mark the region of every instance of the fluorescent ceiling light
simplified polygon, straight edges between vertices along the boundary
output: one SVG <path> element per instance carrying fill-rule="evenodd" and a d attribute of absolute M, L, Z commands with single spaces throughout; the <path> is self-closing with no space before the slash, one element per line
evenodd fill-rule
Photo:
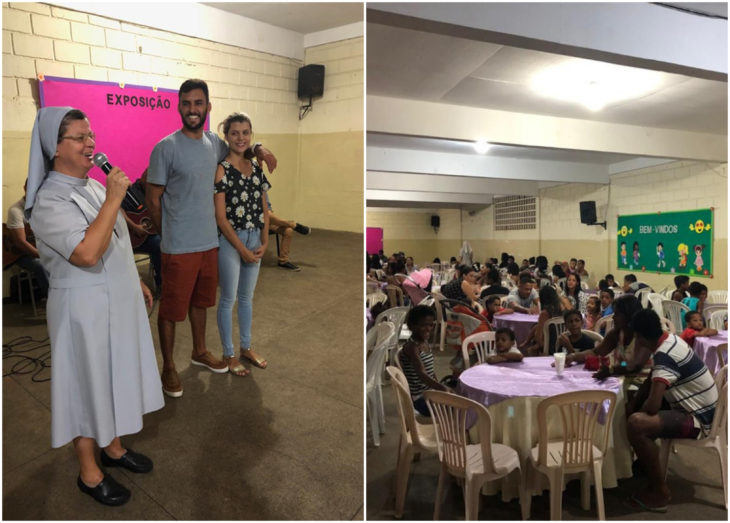
<path fill-rule="evenodd" d="M 661 74 L 653 71 L 581 59 L 570 59 L 544 69 L 533 76 L 529 86 L 536 92 L 544 96 L 561 100 L 580 103 L 592 111 L 598 111 L 609 105 L 619 101 L 638 98 L 655 90 L 661 85 Z"/>
<path fill-rule="evenodd" d="M 480 154 L 486 154 L 491 147 L 492 146 L 488 142 L 483 140 L 480 140 L 473 143 L 473 146 L 476 152 Z"/>

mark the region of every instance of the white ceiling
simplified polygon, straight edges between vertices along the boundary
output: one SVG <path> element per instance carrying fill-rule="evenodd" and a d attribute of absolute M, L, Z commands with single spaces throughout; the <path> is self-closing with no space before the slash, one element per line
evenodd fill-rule
<path fill-rule="evenodd" d="M 322 2 L 314 3 L 287 2 L 283 3 L 273 2 L 253 2 L 249 3 L 233 2 L 201 2 L 204 4 L 228 12 L 303 34 L 308 34 L 363 21 L 363 3 L 342 3 L 338 2 L 326 3 Z"/>
<path fill-rule="evenodd" d="M 403 172 L 422 175 L 419 179 L 435 193 L 433 178 L 442 175 L 484 176 L 495 180 L 508 179 L 515 165 L 515 177 L 524 177 L 523 164 L 513 160 L 531 160 L 547 162 L 548 169 L 541 169 L 539 163 L 529 164 L 536 168 L 535 178 L 544 184 L 565 183 L 554 164 L 565 161 L 568 170 L 576 174 L 575 181 L 607 182 L 608 174 L 663 160 L 674 155 L 689 157 L 688 153 L 667 147 L 619 146 L 615 136 L 625 130 L 636 132 L 635 136 L 679 138 L 707 136 L 727 136 L 727 75 L 717 74 L 692 76 L 680 73 L 690 69 L 652 64 L 661 81 L 658 88 L 639 99 L 616 103 L 594 113 L 577 104 L 544 98 L 531 90 L 527 82 L 534 73 L 547 66 L 582 57 L 579 52 L 572 56 L 561 46 L 561 54 L 549 52 L 557 47 L 546 41 L 543 50 L 504 44 L 504 37 L 490 32 L 421 20 L 412 14 L 417 9 L 410 3 L 408 17 L 386 12 L 389 8 L 368 3 L 367 46 L 368 140 L 368 169 L 382 176 L 368 176 L 368 206 L 396 205 L 413 206 L 410 196 L 387 181 Z M 539 124 L 555 136 L 561 133 L 561 126 L 567 121 L 576 129 L 605 129 L 610 139 L 592 148 L 580 132 L 575 133 L 575 148 L 563 131 L 559 147 L 538 147 L 539 138 L 521 139 L 520 134 L 529 135 L 533 129 L 511 129 L 511 140 L 493 147 L 486 157 L 475 153 L 466 139 L 455 140 L 457 123 L 446 118 L 442 135 L 437 122 L 422 131 L 415 126 L 409 130 L 403 120 L 417 115 L 427 122 L 426 114 L 432 110 L 435 118 L 451 114 L 474 114 L 474 120 L 495 117 L 505 122 L 505 126 Z M 703 11 L 726 16 L 727 4 L 705 4 Z M 391 122 L 377 114 L 380 105 L 385 102 Z M 484 201 L 490 201 L 494 193 L 485 185 Z M 443 204 L 454 205 L 453 199 L 445 195 Z M 408 107 L 410 111 L 397 114 L 399 106 Z M 552 180 L 544 175 L 546 171 L 556 173 Z M 427 201 L 424 206 L 433 209 L 434 201 Z M 682 17 L 699 16 L 677 11 Z M 621 39 L 621 31 L 616 31 L 614 38 Z M 463 126 L 478 127 L 473 121 Z M 486 170 L 501 174 L 482 174 Z M 490 4 L 488 9 L 494 10 L 497 4 Z M 475 111 L 458 111 L 458 107 Z"/>

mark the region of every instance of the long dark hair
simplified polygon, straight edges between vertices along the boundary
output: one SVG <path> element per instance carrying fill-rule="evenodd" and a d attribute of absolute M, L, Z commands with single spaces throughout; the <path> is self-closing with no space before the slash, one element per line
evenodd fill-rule
<path fill-rule="evenodd" d="M 561 316 L 560 300 L 555 289 L 551 285 L 546 285 L 539 290 L 539 299 L 542 310 L 546 310 L 551 317 Z"/>
<path fill-rule="evenodd" d="M 564 289 L 566 296 L 571 296 L 576 299 L 582 291 L 581 286 L 581 281 L 580 276 L 576 273 L 571 273 L 566 276 L 565 287 Z M 572 294 L 568 286 L 567 281 L 571 276 L 576 278 L 576 285 L 575 289 Z"/>

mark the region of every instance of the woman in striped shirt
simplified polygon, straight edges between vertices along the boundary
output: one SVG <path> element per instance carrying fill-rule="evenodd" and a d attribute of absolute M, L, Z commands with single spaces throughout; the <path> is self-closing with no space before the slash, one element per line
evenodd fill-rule
<path fill-rule="evenodd" d="M 438 381 L 434 371 L 434 357 L 429 344 L 429 340 L 435 325 L 436 315 L 431 307 L 420 305 L 411 309 L 408 314 L 406 320 L 407 325 L 412 334 L 404 346 L 400 354 L 400 363 L 408 382 L 411 396 L 415 409 L 424 416 L 430 416 L 423 394 L 425 391 L 431 389 L 452 392 L 449 388 Z"/>

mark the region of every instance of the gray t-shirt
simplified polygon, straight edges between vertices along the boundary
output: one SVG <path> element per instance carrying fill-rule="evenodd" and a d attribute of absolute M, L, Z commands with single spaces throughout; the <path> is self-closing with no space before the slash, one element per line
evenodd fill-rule
<path fill-rule="evenodd" d="M 510 293 L 507 298 L 507 303 L 516 303 L 520 306 L 524 308 L 530 308 L 533 304 L 534 300 L 538 299 L 538 292 L 532 288 L 528 298 L 523 298 L 519 296 L 518 289 L 513 289 Z"/>
<path fill-rule="evenodd" d="M 170 254 L 200 252 L 219 247 L 214 208 L 214 180 L 218 162 L 226 156 L 228 148 L 224 141 L 211 131 L 204 131 L 202 139 L 191 139 L 178 130 L 164 138 L 156 145 L 151 153 L 147 179 L 149 183 L 166 186 L 161 201 L 161 251 Z"/>

